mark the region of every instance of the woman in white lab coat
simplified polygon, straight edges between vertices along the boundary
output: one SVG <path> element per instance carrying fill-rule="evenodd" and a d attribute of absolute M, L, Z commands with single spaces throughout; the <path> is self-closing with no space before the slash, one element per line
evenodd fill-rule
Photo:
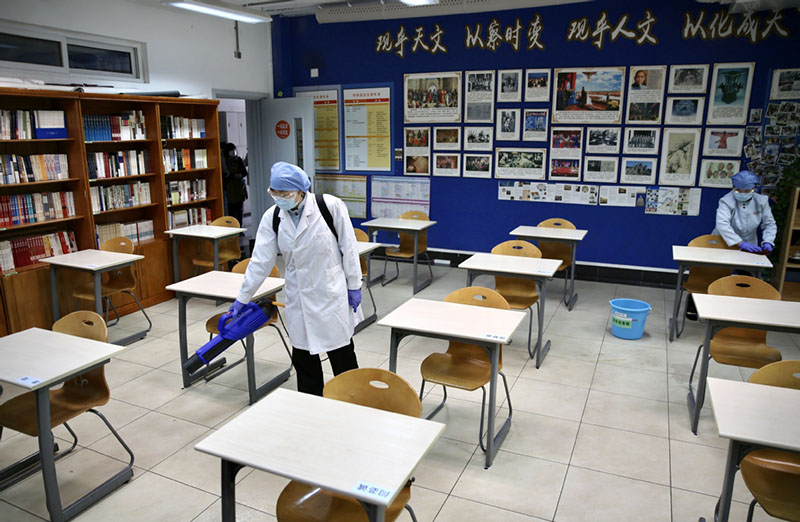
<path fill-rule="evenodd" d="M 769 205 L 769 197 L 756 193 L 755 188 L 759 181 L 757 176 L 748 171 L 741 171 L 731 177 L 733 190 L 721 198 L 719 202 L 716 217 L 716 227 L 713 233 L 721 235 L 729 247 L 738 246 L 740 250 L 755 253 L 770 253 L 773 248 L 777 231 L 777 226 Z M 759 228 L 761 232 L 761 243 L 758 237 Z"/>
<path fill-rule="evenodd" d="M 324 383 L 319 355 L 326 352 L 335 375 L 358 367 L 352 339 L 355 325 L 364 317 L 361 308 L 361 271 L 355 236 L 346 206 L 340 199 L 326 194 L 324 200 L 338 235 L 338 241 L 323 217 L 314 194 L 309 192 L 310 182 L 305 172 L 299 167 L 280 161 L 271 168 L 270 193 L 277 204 L 265 212 L 261 219 L 251 260 L 238 296 L 229 311 L 235 315 L 248 302 L 274 266 L 279 250 L 285 261 L 285 322 L 293 349 L 292 360 L 297 373 L 298 391 L 321 395 Z M 280 219 L 276 238 L 273 219 L 276 211 Z"/>

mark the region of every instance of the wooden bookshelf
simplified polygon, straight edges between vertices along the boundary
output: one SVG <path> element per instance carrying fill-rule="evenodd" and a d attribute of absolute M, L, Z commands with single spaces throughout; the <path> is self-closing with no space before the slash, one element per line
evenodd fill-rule
<path fill-rule="evenodd" d="M 800 252 L 800 186 L 795 188 L 789 208 L 789 214 L 785 221 L 784 230 L 778 232 L 782 234 L 781 250 L 774 271 L 773 284 L 781 292 L 783 300 L 800 301 Z"/>
<path fill-rule="evenodd" d="M 181 180 L 198 178 L 206 180 L 207 199 L 178 205 L 182 207 L 202 206 L 210 209 L 213 219 L 223 215 L 217 100 L 203 100 L 0 88 L 0 109 L 31 110 L 64 110 L 68 138 L 50 139 L 0 140 L 0 154 L 66 154 L 69 173 L 68 179 L 0 185 L 0 195 L 63 191 L 73 191 L 76 215 L 72 217 L 0 228 L 0 241 L 31 235 L 65 231 L 73 231 L 79 250 L 97 248 L 95 225 L 146 220 L 153 220 L 155 239 L 137 245 L 136 252 L 146 257 L 135 264 L 139 284 L 135 292 L 146 307 L 173 297 L 163 288 L 172 282 L 170 241 L 165 232 L 168 221 L 167 179 Z M 0 336 L 34 326 L 50 329 L 52 322 L 50 307 L 49 265 L 36 262 L 0 276 Z M 109 116 L 119 115 L 132 110 L 143 111 L 147 138 L 132 140 L 85 140 L 83 126 L 83 115 Z M 115 153 L 128 150 L 147 151 L 150 157 L 150 171 L 137 175 L 89 179 L 88 154 L 101 152 Z M 147 204 L 93 213 L 89 187 L 148 182 L 152 201 Z M 171 115 L 204 119 L 206 138 L 161 140 L 161 115 Z M 162 162 L 162 149 L 207 149 L 208 167 L 165 174 Z M 59 298 L 62 314 L 73 310 L 76 303 L 71 293 L 75 287 L 88 282 L 84 274 L 65 270 L 59 270 Z M 114 296 L 113 301 L 121 315 L 138 311 L 130 296 Z M 181 243 L 182 252 L 191 255 L 191 245 Z M 82 303 L 82 308 L 93 309 L 93 303 Z"/>

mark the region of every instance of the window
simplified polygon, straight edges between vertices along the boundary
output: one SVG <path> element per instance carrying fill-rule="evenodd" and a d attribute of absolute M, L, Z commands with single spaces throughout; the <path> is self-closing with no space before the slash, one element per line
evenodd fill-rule
<path fill-rule="evenodd" d="M 54 40 L 49 40 L 38 38 L 33 38 L 7 33 L 0 32 L 0 61 L 34 64 L 62 67 L 61 42 Z"/>

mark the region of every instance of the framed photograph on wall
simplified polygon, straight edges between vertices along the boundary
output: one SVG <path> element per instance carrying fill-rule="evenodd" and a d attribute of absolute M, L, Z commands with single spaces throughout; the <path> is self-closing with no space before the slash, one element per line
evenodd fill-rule
<path fill-rule="evenodd" d="M 621 127 L 588 127 L 586 130 L 587 135 L 586 142 L 586 154 L 618 154 L 620 150 Z"/>
<path fill-rule="evenodd" d="M 672 65 L 670 69 L 668 93 L 675 94 L 702 94 L 706 92 L 708 78 L 709 64 L 693 64 L 691 65 Z"/>
<path fill-rule="evenodd" d="M 696 179 L 696 172 L 700 146 L 700 128 L 665 128 L 662 138 L 662 152 L 660 160 L 659 177 L 658 184 L 663 185 L 694 186 Z"/>
<path fill-rule="evenodd" d="M 660 124 L 662 118 L 663 98 L 667 66 L 631 66 L 630 71 L 631 82 L 629 87 L 627 100 L 626 123 L 631 124 Z"/>
<path fill-rule="evenodd" d="M 430 175 L 430 127 L 404 127 L 404 173 L 408 175 Z"/>
<path fill-rule="evenodd" d="M 794 68 L 792 69 L 777 69 L 773 71 L 770 92 L 770 100 L 795 99 L 800 99 L 800 68 Z"/>
<path fill-rule="evenodd" d="M 740 128 L 706 128 L 704 136 L 703 156 L 712 156 L 741 157 L 744 140 L 744 129 Z"/>
<path fill-rule="evenodd" d="M 495 137 L 497 141 L 519 141 L 520 137 L 520 109 L 504 109 L 502 108 L 497 110 L 497 116 Z"/>
<path fill-rule="evenodd" d="M 750 96 L 755 62 L 742 62 L 740 63 L 718 63 L 714 64 L 709 100 L 709 108 L 707 116 L 707 125 L 745 125 L 747 121 Z"/>
<path fill-rule="evenodd" d="M 580 158 L 582 154 L 583 127 L 551 127 L 550 149 L 551 159 L 576 158 Z"/>
<path fill-rule="evenodd" d="M 656 174 L 656 158 L 633 157 L 623 157 L 620 178 L 620 184 L 640 184 L 651 185 L 655 184 Z"/>
<path fill-rule="evenodd" d="M 551 181 L 580 181 L 581 177 L 581 158 L 552 158 L 551 156 L 548 178 Z"/>
<path fill-rule="evenodd" d="M 741 161 L 729 159 L 703 159 L 701 163 L 700 173 L 699 186 L 705 187 L 732 189 L 731 177 L 740 170 Z"/>
<path fill-rule="evenodd" d="M 404 74 L 404 123 L 461 123 L 461 86 L 462 72 L 458 71 L 446 72 L 411 74 Z"/>
<path fill-rule="evenodd" d="M 492 123 L 494 116 L 495 82 L 495 70 L 483 70 L 481 71 L 467 71 L 465 83 L 465 106 L 464 123 Z"/>
<path fill-rule="evenodd" d="M 548 67 L 547 69 L 527 69 L 525 73 L 525 102 L 548 102 L 550 99 L 550 79 L 551 71 Z"/>
<path fill-rule="evenodd" d="M 625 66 L 611 67 L 556 68 L 554 72 L 552 110 L 552 124 L 620 124 L 622 120 L 622 95 L 625 84 Z"/>
<path fill-rule="evenodd" d="M 617 183 L 618 160 L 619 162 L 619 157 L 599 156 L 585 156 L 584 161 L 583 182 Z"/>
<path fill-rule="evenodd" d="M 522 141 L 537 141 L 546 142 L 548 138 L 548 109 L 523 109 L 523 117 L 522 121 L 523 125 Z"/>
<path fill-rule="evenodd" d="M 545 169 L 547 150 L 543 148 L 497 148 L 495 151 L 495 178 L 500 179 L 526 179 L 543 180 L 545 177 Z"/>
<path fill-rule="evenodd" d="M 434 150 L 461 150 L 461 127 L 433 127 L 434 134 L 433 141 Z"/>
<path fill-rule="evenodd" d="M 491 151 L 493 148 L 493 135 L 494 131 L 493 127 L 487 126 L 480 126 L 476 127 L 464 127 L 464 151 Z"/>
<path fill-rule="evenodd" d="M 463 177 L 480 178 L 492 178 L 492 154 L 485 154 L 465 153 L 463 154 Z"/>
<path fill-rule="evenodd" d="M 697 97 L 667 97 L 665 113 L 665 123 L 671 125 L 701 125 L 703 120 L 703 114 L 705 101 L 705 97 L 701 96 Z"/>
<path fill-rule="evenodd" d="M 447 152 L 443 153 L 433 153 L 434 160 L 433 175 L 436 176 L 459 177 L 461 174 L 461 165 L 460 167 L 461 154 L 457 152 Z"/>
<path fill-rule="evenodd" d="M 641 128 L 629 127 L 625 129 L 625 138 L 623 150 L 624 154 L 658 154 L 660 132 L 660 128 Z"/>
<path fill-rule="evenodd" d="M 497 102 L 520 102 L 522 90 L 522 69 L 514 70 L 498 70 L 498 83 Z"/>

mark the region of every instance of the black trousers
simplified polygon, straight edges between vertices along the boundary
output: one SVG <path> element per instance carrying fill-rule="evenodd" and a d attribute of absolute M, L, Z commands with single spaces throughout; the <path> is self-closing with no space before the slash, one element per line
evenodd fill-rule
<path fill-rule="evenodd" d="M 292 362 L 297 373 L 297 388 L 299 392 L 322 396 L 324 384 L 321 361 L 318 354 L 311 355 L 309 351 L 293 347 L 292 354 Z M 327 352 L 334 375 L 338 375 L 346 371 L 358 368 L 357 358 L 354 349 L 354 344 L 351 337 L 350 343 L 343 347 Z"/>
<path fill-rule="evenodd" d="M 241 228 L 243 219 L 243 202 L 239 202 L 235 203 L 231 202 L 228 202 L 227 205 L 228 210 L 227 211 L 229 216 L 233 217 L 237 219 Z"/>

